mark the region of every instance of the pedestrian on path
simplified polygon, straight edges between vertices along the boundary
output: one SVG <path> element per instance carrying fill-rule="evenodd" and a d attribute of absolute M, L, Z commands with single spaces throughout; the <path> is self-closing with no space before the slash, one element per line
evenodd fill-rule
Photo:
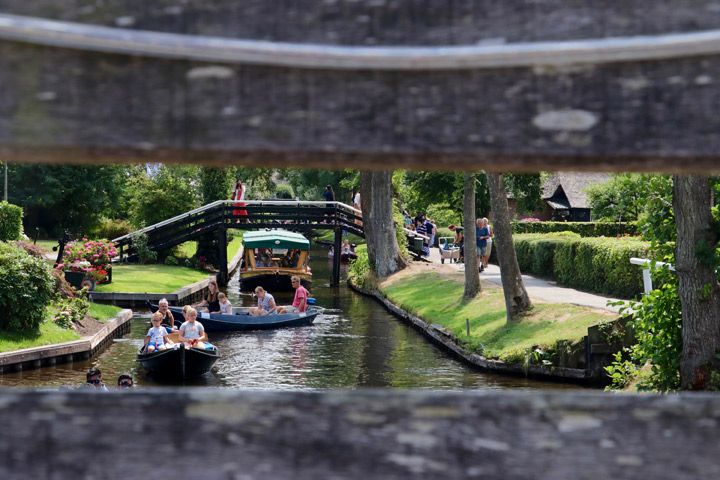
<path fill-rule="evenodd" d="M 487 242 L 488 237 L 489 239 L 489 231 L 485 223 L 483 218 L 478 218 L 476 221 L 476 251 L 477 259 L 479 267 L 479 272 L 481 273 L 484 271 L 485 267 L 484 259 L 486 254 Z"/>
<path fill-rule="evenodd" d="M 489 223 L 489 220 L 483 216 L 483 222 L 485 226 L 488 230 L 488 236 L 486 246 L 485 254 L 483 258 L 483 264 L 484 268 L 487 268 L 492 249 L 494 232 L 492 227 Z"/>

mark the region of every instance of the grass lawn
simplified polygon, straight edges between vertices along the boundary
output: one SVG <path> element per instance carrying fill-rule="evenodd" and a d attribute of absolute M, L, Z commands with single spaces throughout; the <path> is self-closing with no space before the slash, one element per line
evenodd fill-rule
<path fill-rule="evenodd" d="M 238 251 L 242 244 L 242 231 L 234 230 L 232 232 L 234 236 L 233 240 L 227 244 L 227 253 L 228 261 L 230 261 Z M 189 258 L 195 255 L 197 248 L 197 241 L 188 241 L 178 246 L 178 257 Z"/>
<path fill-rule="evenodd" d="M 14 351 L 16 350 L 60 343 L 77 340 L 81 338 L 80 334 L 73 330 L 60 327 L 51 320 L 57 309 L 51 305 L 46 309 L 45 318 L 40 327 L 39 332 L 14 332 L 0 331 L 0 352 Z M 93 317 L 103 322 L 115 317 L 121 308 L 114 306 L 91 303 L 88 314 Z"/>
<path fill-rule="evenodd" d="M 113 265 L 113 283 L 96 286 L 96 292 L 129 292 L 152 293 L 171 293 L 187 285 L 208 277 L 209 273 L 186 267 L 155 264 L 151 265 Z"/>
<path fill-rule="evenodd" d="M 334 230 L 323 230 L 321 236 L 315 237 L 315 241 L 334 242 Z M 348 239 L 350 243 L 358 245 L 366 243 L 365 239 L 356 235 L 350 233 L 346 233 L 342 238 L 344 239 Z"/>
<path fill-rule="evenodd" d="M 102 322 L 109 320 L 117 316 L 117 314 L 123 309 L 113 305 L 107 305 L 95 303 L 90 303 L 90 307 L 88 313 L 92 317 L 93 317 Z"/>
<path fill-rule="evenodd" d="M 36 244 L 44 249 L 49 253 L 53 253 L 52 248 L 58 245 L 58 244 L 57 240 L 37 240 Z M 58 252 L 53 252 L 56 253 Z"/>
<path fill-rule="evenodd" d="M 523 361 L 526 351 L 537 345 L 541 348 L 553 347 L 558 340 L 578 341 L 586 334 L 589 326 L 616 319 L 617 315 L 574 305 L 537 303 L 530 314 L 517 323 L 507 326 L 503 293 L 500 287 L 483 283 L 483 292 L 470 302 L 462 302 L 463 287 L 462 276 L 450 278 L 434 272 L 407 275 L 384 283 L 380 288 L 393 303 L 433 324 L 440 324 L 453 333 L 466 348 L 490 358 L 497 358 L 511 362 Z M 466 337 L 466 319 L 470 319 L 470 338 Z"/>

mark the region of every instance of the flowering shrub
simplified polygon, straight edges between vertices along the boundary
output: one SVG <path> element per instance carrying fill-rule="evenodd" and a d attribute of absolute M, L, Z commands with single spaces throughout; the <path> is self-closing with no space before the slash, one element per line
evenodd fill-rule
<path fill-rule="evenodd" d="M 111 259 L 117 255 L 117 251 L 114 244 L 108 241 L 95 241 L 84 238 L 80 241 L 72 242 L 65 245 L 63 256 L 63 263 L 59 264 L 56 268 L 69 271 L 78 272 L 84 272 L 98 283 L 102 283 L 107 280 L 108 272 L 111 267 Z"/>
<path fill-rule="evenodd" d="M 54 316 L 53 321 L 59 326 L 63 328 L 71 328 L 76 323 L 83 320 L 89 309 L 89 303 L 86 297 L 87 291 L 86 289 L 82 289 L 80 295 L 74 298 L 70 298 L 62 299 L 57 305 L 58 311 Z"/>

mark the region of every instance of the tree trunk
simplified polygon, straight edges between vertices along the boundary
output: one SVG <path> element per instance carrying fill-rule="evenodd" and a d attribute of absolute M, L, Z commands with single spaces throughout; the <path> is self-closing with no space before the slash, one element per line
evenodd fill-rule
<path fill-rule="evenodd" d="M 363 223 L 371 271 L 379 278 L 383 278 L 404 268 L 406 264 L 399 251 L 393 214 L 392 171 L 362 171 L 360 179 L 361 183 L 360 187 Z M 339 251 L 334 253 L 339 256 Z"/>
<path fill-rule="evenodd" d="M 673 178 L 673 205 L 677 229 L 677 236 L 675 268 L 678 276 L 682 318 L 682 354 L 680 366 L 681 385 L 683 389 L 701 390 L 707 388 L 710 377 L 712 363 L 716 361 L 715 356 L 720 349 L 720 289 L 714 269 L 713 254 L 717 240 L 712 228 L 711 201 L 711 191 L 708 177 L 676 175 Z"/>
<path fill-rule="evenodd" d="M 501 174 L 488 174 L 488 179 L 492 212 L 494 213 L 494 234 L 493 243 L 497 254 L 506 306 L 506 313 L 508 323 L 519 319 L 520 315 L 529 310 L 532 306 L 524 285 L 518 263 L 513 241 L 506 191 Z"/>
<path fill-rule="evenodd" d="M 463 211 L 464 243 L 465 281 L 464 298 L 469 300 L 475 297 L 481 290 L 476 253 L 475 220 L 475 174 L 468 172 L 464 172 L 464 194 Z"/>

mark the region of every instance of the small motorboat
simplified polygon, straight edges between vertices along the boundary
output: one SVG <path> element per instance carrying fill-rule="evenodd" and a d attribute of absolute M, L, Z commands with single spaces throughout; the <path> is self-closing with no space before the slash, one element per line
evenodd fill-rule
<path fill-rule="evenodd" d="M 230 315 L 201 312 L 197 318 L 207 332 L 220 332 L 262 330 L 311 325 L 323 309 L 309 306 L 306 312 L 302 312 L 278 314 L 272 314 L 261 316 L 250 316 L 247 308 L 242 308 Z M 181 307 L 168 307 L 175 319 L 176 323 L 185 321 Z M 148 304 L 153 313 L 158 309 L 157 304 Z"/>
<path fill-rule="evenodd" d="M 312 274 L 309 264 L 309 251 L 310 243 L 308 239 L 299 233 L 278 229 L 265 229 L 267 230 L 245 232 L 243 236 L 244 256 L 243 262 L 240 268 L 240 280 L 243 290 L 250 291 L 259 285 L 270 291 L 292 291 L 292 286 L 290 280 L 293 275 L 299 277 L 303 286 L 310 289 L 312 281 Z"/>
<path fill-rule="evenodd" d="M 175 344 L 175 348 L 170 348 L 149 353 L 143 353 L 144 347 L 137 353 L 137 362 L 149 372 L 159 377 L 180 378 L 189 378 L 203 375 L 210 371 L 212 367 L 220 357 L 220 353 L 216 347 L 209 349 L 187 348 L 182 344 Z"/>

